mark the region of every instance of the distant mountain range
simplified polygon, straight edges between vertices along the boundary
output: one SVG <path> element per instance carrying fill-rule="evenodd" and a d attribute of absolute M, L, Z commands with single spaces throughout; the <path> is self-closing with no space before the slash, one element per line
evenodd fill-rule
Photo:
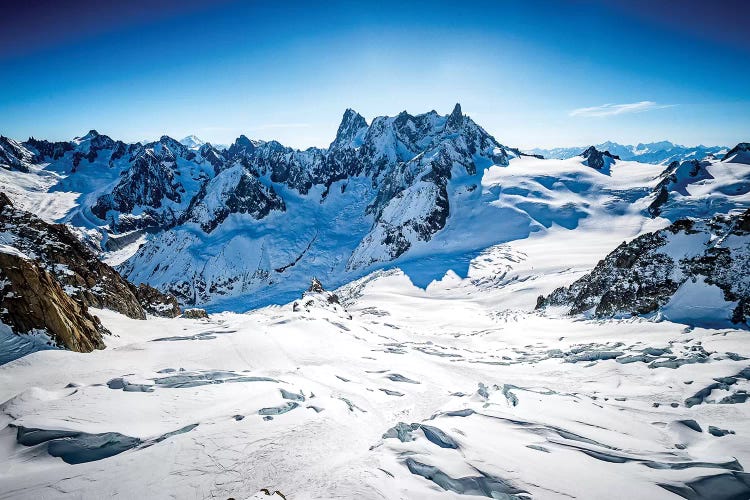
<path fill-rule="evenodd" d="M 699 160 L 715 156 L 721 156 L 726 153 L 729 148 L 725 146 L 707 146 L 699 145 L 694 147 L 678 145 L 668 141 L 664 141 L 649 143 L 640 143 L 636 145 L 623 145 L 615 142 L 609 141 L 595 145 L 596 149 L 603 151 L 608 151 L 612 154 L 618 156 L 623 160 L 655 164 L 668 164 L 674 161 L 680 161 L 694 159 Z M 580 147 L 567 147 L 546 149 L 536 148 L 525 151 L 526 153 L 540 155 L 549 159 L 567 159 L 579 155 L 585 150 L 586 146 Z"/>
<path fill-rule="evenodd" d="M 129 144 L 92 131 L 71 141 L 53 142 L 31 138 L 23 143 L 0 136 L 0 184 L 17 209 L 31 211 L 48 222 L 66 223 L 86 244 L 133 283 L 145 283 L 176 296 L 181 304 L 240 310 L 293 298 L 316 276 L 336 287 L 380 268 L 396 266 L 408 271 L 411 280 L 422 287 L 467 263 L 486 248 L 556 227 L 574 229 L 586 219 L 618 221 L 624 215 L 640 218 L 708 217 L 747 206 L 749 188 L 746 145 L 740 145 L 724 157 L 711 157 L 726 148 L 705 148 L 688 152 L 668 143 L 631 147 L 605 143 L 562 162 L 539 159 L 497 141 L 456 106 L 450 114 L 429 113 L 377 117 L 369 123 L 358 112 L 348 109 L 329 148 L 292 149 L 274 141 L 259 141 L 242 136 L 224 150 L 191 136 L 180 141 L 164 136 L 154 142 Z M 667 168 L 647 163 L 676 158 Z"/>

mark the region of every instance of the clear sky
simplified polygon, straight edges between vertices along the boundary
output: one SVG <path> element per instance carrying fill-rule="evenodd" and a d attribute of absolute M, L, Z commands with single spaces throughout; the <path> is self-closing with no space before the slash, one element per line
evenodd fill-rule
<path fill-rule="evenodd" d="M 125 141 L 151 139 L 166 134 L 179 139 L 191 133 L 214 143 L 230 143 L 240 134 L 302 148 L 330 144 L 345 108 L 355 108 L 369 120 L 378 115 L 435 110 L 448 114 L 455 103 L 504 144 L 523 148 L 582 145 L 611 140 L 629 144 L 666 139 L 683 144 L 733 145 L 750 139 L 750 3 L 743 0 L 686 1 L 646 0 L 567 0 L 412 2 L 392 0 L 335 2 L 164 0 L 119 2 L 26 0 L 0 15 L 0 134 L 20 139 L 32 136 L 62 141 L 94 129 Z"/>

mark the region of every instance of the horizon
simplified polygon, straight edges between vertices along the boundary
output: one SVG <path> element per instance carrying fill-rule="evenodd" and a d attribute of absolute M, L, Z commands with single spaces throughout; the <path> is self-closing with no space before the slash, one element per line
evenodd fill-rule
<path fill-rule="evenodd" d="M 611 141 L 626 145 L 667 140 L 680 145 L 735 145 L 750 136 L 750 100 L 744 84 L 750 77 L 750 43 L 740 22 L 749 5 L 733 0 L 710 5 L 694 0 L 681 3 L 609 0 L 535 0 L 520 6 L 512 2 L 430 3 L 355 5 L 339 2 L 311 8 L 297 1 L 281 6 L 225 0 L 216 4 L 206 0 L 141 2 L 113 6 L 80 0 L 61 5 L 47 1 L 32 2 L 0 21 L 0 58 L 6 74 L 0 85 L 0 134 L 22 140 L 30 136 L 64 141 L 92 128 L 129 143 L 163 135 L 179 139 L 192 134 L 211 144 L 229 144 L 240 135 L 263 140 L 273 140 L 298 149 L 329 146 L 345 108 L 355 109 L 367 119 L 406 111 L 417 114 L 462 102 L 464 112 L 502 143 L 519 149 L 573 147 Z"/>
<path fill-rule="evenodd" d="M 245 133 L 241 133 L 229 142 L 214 142 L 194 133 L 190 133 L 182 137 L 166 134 L 155 137 L 132 141 L 122 139 L 99 129 L 93 128 L 86 132 L 69 138 L 53 139 L 31 135 L 25 138 L 17 137 L 9 137 L 19 142 L 23 142 L 32 139 L 59 141 L 73 141 L 81 139 L 92 132 L 131 144 L 141 143 L 146 144 L 158 141 L 165 136 L 182 143 L 188 139 L 193 138 L 216 147 L 227 147 L 233 144 L 243 136 L 251 140 L 258 140 L 266 142 L 275 141 L 277 139 L 260 139 Z M 518 149 L 522 151 L 541 150 L 584 148 L 591 146 L 599 146 L 609 142 L 623 146 L 649 145 L 667 142 L 675 146 L 680 146 L 689 148 L 696 147 L 734 147 L 734 145 L 701 143 L 697 144 L 684 144 L 668 139 L 647 141 L 639 141 L 627 144 L 611 140 L 604 140 L 596 143 L 555 146 L 547 146 L 517 147 L 511 144 L 504 144 L 505 146 Z M 322 146 L 317 145 L 303 146 L 290 146 L 297 150 L 303 151 L 312 148 L 327 149 L 336 136 L 335 131 L 328 143 Z M 436 110 L 432 110 L 422 113 L 409 113 L 407 109 L 400 112 L 407 113 L 413 117 L 435 111 L 441 116 L 447 116 L 451 113 L 443 114 Z M 373 119 L 380 117 L 392 117 L 397 115 L 382 115 L 369 118 L 363 116 L 368 126 L 371 126 Z M 476 122 L 468 113 L 462 113 L 466 116 Z M 342 115 L 348 110 L 353 108 L 347 108 Z M 481 123 L 476 123 L 481 127 Z M 285 146 L 289 145 L 281 143 Z"/>

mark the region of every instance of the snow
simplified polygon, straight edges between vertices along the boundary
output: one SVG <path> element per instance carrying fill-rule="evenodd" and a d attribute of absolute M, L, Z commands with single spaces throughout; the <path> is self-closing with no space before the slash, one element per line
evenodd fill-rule
<path fill-rule="evenodd" d="M 666 319 L 677 322 L 696 324 L 709 327 L 717 325 L 721 326 L 726 325 L 731 318 L 731 313 L 738 303 L 725 300 L 723 291 L 715 285 L 706 284 L 703 276 L 694 281 L 688 280 L 680 286 L 669 302 L 662 309 L 662 316 Z"/>
<path fill-rule="evenodd" d="M 12 246 L 4 244 L 0 244 L 0 253 L 3 253 L 15 256 L 21 258 L 25 260 L 30 260 L 29 256 Z"/>
<path fill-rule="evenodd" d="M 657 324 L 640 319 L 597 321 L 536 315 L 497 298 L 523 292 L 523 283 L 538 281 L 519 268 L 542 272 L 554 259 L 535 261 L 544 253 L 529 240 L 504 246 L 509 263 L 525 255 L 509 284 L 469 294 L 471 286 L 452 273 L 426 290 L 414 286 L 402 271 L 377 272 L 336 291 L 347 310 L 327 307 L 324 300 L 294 313 L 291 304 L 267 307 L 247 314 L 215 313 L 208 320 L 166 319 L 132 320 L 106 310 L 94 310 L 114 335 L 106 337 L 107 349 L 87 354 L 56 350 L 37 352 L 0 366 L 0 396 L 4 413 L 0 425 L 81 432 L 88 436 L 115 432 L 143 443 L 110 457 L 72 465 L 47 453 L 46 445 L 26 446 L 16 442 L 16 428 L 0 429 L 0 498 L 83 496 L 137 498 L 200 497 L 249 498 L 265 487 L 291 498 L 459 498 L 459 491 L 470 493 L 482 476 L 536 498 L 607 497 L 614 491 L 626 498 L 670 498 L 670 494 L 657 484 L 678 484 L 727 472 L 750 460 L 748 404 L 717 404 L 736 389 L 714 390 L 704 402 L 688 407 L 684 402 L 719 377 L 734 377 L 748 363 L 726 353 L 750 356 L 745 331 L 689 328 L 665 320 Z M 659 359 L 688 359 L 699 347 L 710 353 L 704 361 L 654 369 L 644 362 L 619 362 L 600 353 L 617 351 L 618 358 L 670 351 Z M 403 442 L 388 430 L 401 423 L 412 426 Z M 736 432 L 718 438 L 705 432 L 709 425 Z M 496 249 L 480 259 L 488 276 L 488 259 L 503 263 Z M 679 421 L 695 419 L 704 432 L 691 431 Z M 478 262 L 469 273 L 477 280 L 482 276 Z"/>

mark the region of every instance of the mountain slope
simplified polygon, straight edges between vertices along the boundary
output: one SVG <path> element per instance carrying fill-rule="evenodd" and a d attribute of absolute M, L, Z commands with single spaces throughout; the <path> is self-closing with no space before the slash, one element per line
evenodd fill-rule
<path fill-rule="evenodd" d="M 224 151 L 207 144 L 191 148 L 166 136 L 155 142 L 129 145 L 92 131 L 70 142 L 52 143 L 35 139 L 16 144 L 32 156 L 23 155 L 29 172 L 0 168 L 0 181 L 7 182 L 9 195 L 20 209 L 33 209 L 44 219 L 76 226 L 75 234 L 132 281 L 147 283 L 177 296 L 182 303 L 241 310 L 258 305 L 290 301 L 312 276 L 320 276 L 336 287 L 379 268 L 400 267 L 422 288 L 452 271 L 464 277 L 471 261 L 491 246 L 562 227 L 574 231 L 585 219 L 613 225 L 625 215 L 645 227 L 652 216 L 657 227 L 687 216 L 707 217 L 750 205 L 750 172 L 735 153 L 725 160 L 702 160 L 695 176 L 693 163 L 672 165 L 662 172 L 658 166 L 625 160 L 616 152 L 592 148 L 568 160 L 542 160 L 502 145 L 456 106 L 450 114 L 426 113 L 376 117 L 369 123 L 353 109 L 345 110 L 336 136 L 328 148 L 291 149 L 275 141 L 258 141 L 241 136 Z"/>
<path fill-rule="evenodd" d="M 742 213 L 729 216 L 720 215 L 708 220 L 682 219 L 662 230 L 642 235 L 630 242 L 622 244 L 605 258 L 588 274 L 567 287 L 558 289 L 548 296 L 539 298 L 537 308 L 552 306 L 564 306 L 570 314 L 589 313 L 597 317 L 644 315 L 660 312 L 663 316 L 676 321 L 686 320 L 692 324 L 726 324 L 730 322 L 750 327 L 750 228 L 750 209 Z"/>

